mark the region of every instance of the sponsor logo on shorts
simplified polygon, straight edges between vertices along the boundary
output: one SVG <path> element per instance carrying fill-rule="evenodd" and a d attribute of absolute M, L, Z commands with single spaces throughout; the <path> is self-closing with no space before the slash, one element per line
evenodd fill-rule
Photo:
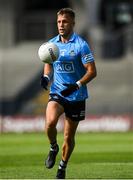
<path fill-rule="evenodd" d="M 81 111 L 80 113 L 80 117 L 85 116 L 85 111 Z"/>
<path fill-rule="evenodd" d="M 53 95 L 54 100 L 55 99 L 59 99 L 57 95 Z"/>
<path fill-rule="evenodd" d="M 78 115 L 77 113 L 76 115 L 72 115 L 72 117 L 75 117 L 73 118 L 78 117 Z"/>
<path fill-rule="evenodd" d="M 49 95 L 49 100 L 54 99 L 58 99 L 60 98 L 56 95 Z"/>
<path fill-rule="evenodd" d="M 73 118 L 84 117 L 85 115 L 85 111 L 81 111 L 79 114 L 73 114 L 72 116 Z"/>

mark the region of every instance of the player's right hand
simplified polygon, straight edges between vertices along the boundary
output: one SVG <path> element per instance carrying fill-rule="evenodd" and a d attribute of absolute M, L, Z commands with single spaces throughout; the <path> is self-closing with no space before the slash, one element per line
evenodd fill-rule
<path fill-rule="evenodd" d="M 64 97 L 68 96 L 75 91 L 79 89 L 79 87 L 77 83 L 73 84 L 63 84 L 68 87 L 62 91 L 61 92 L 62 96 L 66 96 Z"/>
<path fill-rule="evenodd" d="M 48 77 L 44 76 L 41 76 L 41 80 L 40 81 L 41 87 L 45 89 L 46 91 L 47 89 L 47 88 L 49 81 Z"/>

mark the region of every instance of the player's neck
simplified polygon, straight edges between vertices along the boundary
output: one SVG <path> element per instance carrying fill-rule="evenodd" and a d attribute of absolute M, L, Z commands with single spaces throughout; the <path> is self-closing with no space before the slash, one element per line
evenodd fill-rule
<path fill-rule="evenodd" d="M 73 33 L 72 31 L 71 33 L 65 36 L 61 36 L 61 42 L 63 43 L 67 43 L 71 37 L 71 36 Z"/>

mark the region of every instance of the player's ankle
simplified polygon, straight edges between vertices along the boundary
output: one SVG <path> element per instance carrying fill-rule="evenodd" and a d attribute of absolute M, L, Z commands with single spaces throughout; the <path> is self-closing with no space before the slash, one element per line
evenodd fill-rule
<path fill-rule="evenodd" d="M 59 148 L 57 142 L 58 141 L 53 141 L 55 142 L 50 143 L 50 146 L 51 150 L 55 150 L 56 151 L 57 149 L 57 152 Z"/>
<path fill-rule="evenodd" d="M 67 161 L 61 160 L 59 164 L 58 170 L 59 169 L 64 170 L 64 172 L 67 166 Z"/>

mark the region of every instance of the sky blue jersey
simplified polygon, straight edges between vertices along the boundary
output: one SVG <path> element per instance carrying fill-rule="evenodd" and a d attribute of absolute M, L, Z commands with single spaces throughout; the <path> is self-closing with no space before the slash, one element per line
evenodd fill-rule
<path fill-rule="evenodd" d="M 50 42 L 52 42 L 56 44 L 59 48 L 60 52 L 60 56 L 59 57 L 53 64 L 53 70 L 54 68 L 53 77 L 53 81 L 51 85 L 50 92 L 50 93 L 54 93 L 59 95 L 62 96 L 60 92 L 66 88 L 67 88 L 67 86 L 63 84 L 73 84 L 75 83 L 83 77 L 86 72 L 86 70 L 83 65 L 88 63 L 94 61 L 94 58 L 87 42 L 83 40 L 80 36 L 75 33 L 73 33 L 71 37 L 67 43 L 62 43 L 60 40 L 60 35 L 57 36 L 50 40 Z M 74 92 L 65 98 L 70 101 L 81 101 L 87 98 L 88 98 L 88 93 L 86 85 L 84 85 L 80 87 L 80 89 Z"/>

